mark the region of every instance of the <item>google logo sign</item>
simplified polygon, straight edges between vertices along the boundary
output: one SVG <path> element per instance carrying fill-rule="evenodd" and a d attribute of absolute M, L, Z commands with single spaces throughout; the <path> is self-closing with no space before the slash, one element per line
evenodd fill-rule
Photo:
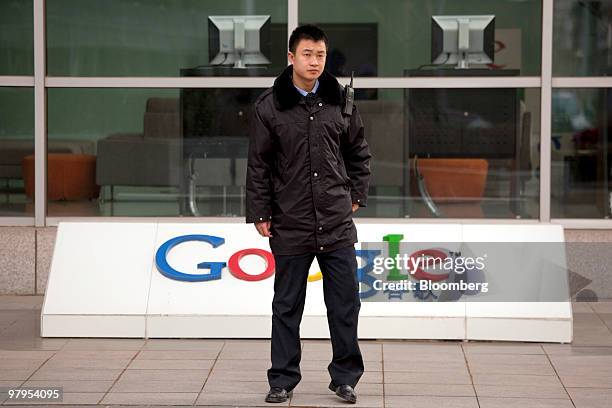
<path fill-rule="evenodd" d="M 175 237 L 163 243 L 156 252 L 155 261 L 158 271 L 163 275 L 174 280 L 190 282 L 198 282 L 222 279 L 222 270 L 226 267 L 235 278 L 247 281 L 258 281 L 266 279 L 273 275 L 275 270 L 274 256 L 268 251 L 257 248 L 249 248 L 238 251 L 231 255 L 227 262 L 213 262 L 205 261 L 197 264 L 197 269 L 210 271 L 208 273 L 192 274 L 181 272 L 172 267 L 168 262 L 168 255 L 173 248 L 182 243 L 193 241 L 205 242 L 216 248 L 224 244 L 226 239 L 217 236 L 209 235 L 192 234 Z M 267 265 L 265 270 L 257 275 L 246 273 L 240 265 L 240 260 L 247 255 L 255 255 L 264 259 Z M 356 254 L 364 260 L 365 265 L 357 270 L 357 278 L 363 282 L 363 275 L 372 269 L 374 258 L 379 254 L 381 250 L 356 250 Z M 320 271 L 308 277 L 309 282 L 320 280 L 322 276 Z"/>
<path fill-rule="evenodd" d="M 163 243 L 156 252 L 155 261 L 158 271 L 169 279 L 188 282 L 197 282 L 217 280 L 222 279 L 222 270 L 226 267 L 235 278 L 245 281 L 260 281 L 271 277 L 275 271 L 275 263 L 273 254 L 266 250 L 258 248 L 249 248 L 240 250 L 231 255 L 227 262 L 217 262 L 204 261 L 197 264 L 197 269 L 210 271 L 208 273 L 196 274 L 185 273 L 175 269 L 168 262 L 168 255 L 173 248 L 182 243 L 194 241 L 209 243 L 213 248 L 217 248 L 225 243 L 225 239 L 221 237 L 210 235 L 193 234 L 175 237 Z M 356 256 L 362 260 L 362 266 L 357 269 L 356 274 L 359 282 L 368 286 L 370 290 L 360 293 L 360 297 L 365 298 L 375 295 L 374 283 L 376 279 L 371 273 L 375 264 L 375 259 L 382 253 L 380 249 L 356 250 Z M 245 272 L 240 265 L 241 258 L 250 255 L 262 257 L 266 263 L 266 267 L 264 271 L 258 274 L 250 274 Z M 400 234 L 390 234 L 383 236 L 383 241 L 387 241 L 389 256 L 392 257 L 399 253 L 399 245 L 404 236 Z M 419 268 L 413 276 L 416 279 L 425 279 L 434 281 L 445 280 L 449 275 L 432 275 Z M 415 252 L 412 256 L 427 254 L 433 256 L 445 256 L 447 255 L 432 248 Z M 387 276 L 387 280 L 398 280 L 405 279 L 405 275 L 400 274 L 396 268 L 391 268 Z M 320 271 L 308 277 L 308 281 L 312 282 L 322 279 L 322 275 Z"/>

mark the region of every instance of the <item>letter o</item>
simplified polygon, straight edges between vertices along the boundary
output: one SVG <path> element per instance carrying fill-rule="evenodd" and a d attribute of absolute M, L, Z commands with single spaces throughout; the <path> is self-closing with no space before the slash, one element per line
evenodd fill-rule
<path fill-rule="evenodd" d="M 238 279 L 246 281 L 258 281 L 266 279 L 274 274 L 275 266 L 274 258 L 270 252 L 259 248 L 247 248 L 239 251 L 232 255 L 228 261 L 228 268 L 231 274 Z M 265 271 L 258 275 L 253 275 L 245 273 L 240 266 L 239 263 L 242 258 L 248 255 L 256 255 L 264 258 L 267 264 Z"/>

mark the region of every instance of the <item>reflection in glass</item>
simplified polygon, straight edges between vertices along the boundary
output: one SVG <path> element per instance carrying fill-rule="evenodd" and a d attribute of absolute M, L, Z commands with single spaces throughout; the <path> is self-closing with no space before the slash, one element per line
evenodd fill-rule
<path fill-rule="evenodd" d="M 81 164 L 84 174 L 95 166 L 95 175 L 82 182 L 81 190 L 89 195 L 48 201 L 49 215 L 162 216 L 244 216 L 246 167 L 249 123 L 253 102 L 264 89 L 199 89 L 65 89 L 53 88 L 48 90 L 49 118 L 49 143 L 65 140 L 80 148 L 80 155 L 94 155 L 96 164 Z M 373 99 L 357 101 L 373 156 L 371 166 L 372 174 L 368 205 L 355 213 L 355 217 L 536 218 L 538 214 L 539 89 L 434 89 L 357 89 L 369 94 Z"/>
<path fill-rule="evenodd" d="M 357 105 L 363 117 L 367 139 L 373 152 L 371 195 L 367 207 L 359 210 L 360 216 L 378 217 L 449 218 L 537 218 L 539 189 L 536 169 L 539 162 L 539 89 L 410 89 L 406 90 L 379 90 L 379 100 L 358 101 Z"/>
<path fill-rule="evenodd" d="M 612 71 L 612 2 L 597 0 L 554 0 L 553 43 L 553 76 L 608 76 Z"/>
<path fill-rule="evenodd" d="M 49 142 L 67 140 L 79 150 L 72 152 L 71 157 L 52 157 L 59 167 L 70 166 L 78 173 L 87 175 L 77 180 L 72 175 L 57 182 L 71 185 L 73 195 L 60 197 L 49 197 L 48 212 L 50 216 L 193 216 L 244 216 L 244 188 L 246 172 L 246 152 L 248 145 L 248 123 L 252 105 L 263 89 L 69 89 L 54 88 L 48 90 L 49 121 Z M 49 172 L 49 185 L 53 181 Z"/>
<path fill-rule="evenodd" d="M 431 65 L 437 55 L 435 28 L 432 16 L 470 16 L 491 15 L 495 16 L 493 35 L 494 39 L 493 64 L 471 64 L 473 68 L 485 68 L 491 71 L 502 71 L 504 75 L 536 76 L 540 74 L 541 45 L 541 0 L 502 0 L 494 1 L 472 0 L 453 1 L 435 0 L 387 0 L 383 1 L 367 0 L 337 0 L 332 2 L 323 0 L 311 0 L 299 3 L 299 21 L 315 23 L 325 30 L 330 40 L 330 45 L 327 69 L 335 75 L 349 76 L 352 70 L 356 76 L 403 76 L 405 70 L 423 69 L 434 75 L 432 70 L 447 69 L 447 65 Z"/>
<path fill-rule="evenodd" d="M 610 182 L 612 175 L 610 141 L 610 116 L 612 112 L 612 94 L 610 89 L 602 88 L 598 89 L 553 89 L 552 99 L 551 184 L 551 218 L 609 218 L 611 214 L 611 203 Z"/>
<path fill-rule="evenodd" d="M 21 216 L 33 216 L 34 212 L 33 201 L 34 179 L 33 157 L 34 151 L 34 94 L 32 88 L 0 87 L 0 216 L 16 217 Z"/>
<path fill-rule="evenodd" d="M 217 25 L 208 18 L 214 16 L 241 16 L 249 29 L 249 16 L 265 15 L 270 16 L 268 23 L 262 27 L 261 38 L 263 48 L 270 54 L 265 56 L 271 63 L 263 65 L 268 68 L 256 75 L 276 76 L 286 64 L 287 22 L 287 0 L 251 1 L 238 0 L 216 1 L 184 0 L 150 0 L 137 2 L 128 0 L 46 0 L 47 31 L 47 67 L 49 75 L 62 76 L 180 76 L 181 69 L 190 69 L 218 63 L 214 60 L 220 51 L 218 36 L 228 34 L 233 27 L 226 26 L 219 32 Z M 246 45 L 248 49 L 251 38 L 247 36 Z M 225 53 L 230 61 L 233 57 L 231 53 Z M 254 73 L 244 72 L 245 77 Z"/>

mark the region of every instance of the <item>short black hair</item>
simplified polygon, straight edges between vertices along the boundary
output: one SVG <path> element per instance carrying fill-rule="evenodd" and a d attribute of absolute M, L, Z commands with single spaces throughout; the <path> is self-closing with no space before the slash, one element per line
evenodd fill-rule
<path fill-rule="evenodd" d="M 289 51 L 295 54 L 299 41 L 303 39 L 314 40 L 312 41 L 318 42 L 322 40 L 325 42 L 326 48 L 328 48 L 328 39 L 324 31 L 318 27 L 314 25 L 310 24 L 306 24 L 298 27 L 292 32 L 289 41 Z"/>

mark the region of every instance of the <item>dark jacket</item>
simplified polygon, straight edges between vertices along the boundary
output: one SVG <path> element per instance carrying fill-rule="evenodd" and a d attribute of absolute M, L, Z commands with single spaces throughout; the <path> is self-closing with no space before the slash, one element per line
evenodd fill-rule
<path fill-rule="evenodd" d="M 292 80 L 293 68 L 291 64 L 256 101 L 251 122 L 246 185 L 246 223 L 271 221 L 271 237 L 269 243 L 274 254 L 287 255 L 309 252 L 325 252 L 353 244 L 358 241 L 356 228 L 352 218 L 352 202 L 365 208 L 368 192 L 371 154 L 365 138 L 363 125 L 359 112 L 354 105 L 352 115 L 343 115 L 344 90 L 335 77 L 325 71 L 319 78 L 319 86 L 315 95 L 314 103 L 310 106 L 294 86 Z"/>

